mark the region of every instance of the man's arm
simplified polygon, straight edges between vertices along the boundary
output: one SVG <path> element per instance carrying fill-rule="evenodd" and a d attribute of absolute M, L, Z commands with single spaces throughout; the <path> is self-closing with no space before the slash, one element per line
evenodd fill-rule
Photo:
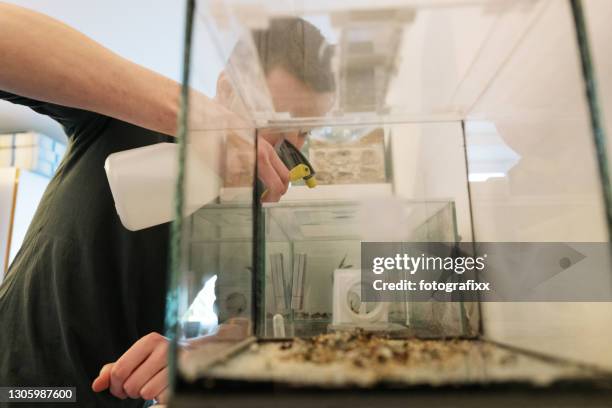
<path fill-rule="evenodd" d="M 119 56 L 77 31 L 58 21 L 39 13 L 13 5 L 0 3 L 0 89 L 37 100 L 92 111 L 173 136 L 176 130 L 180 85 L 176 82 Z"/>
<path fill-rule="evenodd" d="M 37 12 L 0 2 L 0 89 L 19 95 L 37 100 L 99 113 L 149 129 L 175 136 L 179 109 L 180 84 L 117 55 L 79 32 L 56 20 Z M 236 128 L 246 128 L 252 131 L 252 124 L 199 92 L 190 92 L 190 129 L 195 143 L 200 145 L 201 153 L 213 167 L 218 163 L 218 150 L 225 136 L 223 129 Z M 289 182 L 289 171 L 280 160 L 269 143 L 262 139 L 258 145 L 259 177 L 270 190 L 265 201 L 278 201 L 287 190 Z M 194 131 L 205 131 L 198 137 Z"/>

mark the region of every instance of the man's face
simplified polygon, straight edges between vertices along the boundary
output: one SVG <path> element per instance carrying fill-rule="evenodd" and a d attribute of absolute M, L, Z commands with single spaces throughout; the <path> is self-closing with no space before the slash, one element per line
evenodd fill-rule
<path fill-rule="evenodd" d="M 276 112 L 290 112 L 292 117 L 319 117 L 325 115 L 333 103 L 333 93 L 326 93 L 316 92 L 282 68 L 278 68 L 270 71 L 266 78 L 267 84 Z M 253 151 L 253 145 L 239 137 L 228 137 L 226 143 L 227 150 L 225 160 L 226 164 L 223 184 L 227 187 L 247 186 L 252 184 L 255 155 Z M 303 146 L 307 135 L 310 129 L 298 129 L 282 132 L 270 129 L 264 129 L 257 132 L 267 143 L 259 143 L 257 152 L 265 152 L 282 140 L 286 139 L 300 150 Z M 240 115 L 247 113 L 245 108 L 235 94 L 228 78 L 223 73 L 218 80 L 216 100 Z M 279 171 L 277 167 L 269 165 L 258 168 L 258 178 L 267 185 L 279 176 L 272 176 Z M 267 195 L 270 201 L 278 201 L 280 196 Z M 266 180 L 265 174 L 273 180 Z M 275 162 L 280 162 L 277 156 Z"/>
<path fill-rule="evenodd" d="M 276 112 L 289 112 L 292 117 L 303 118 L 324 116 L 331 108 L 334 101 L 334 92 L 317 92 L 281 67 L 276 67 L 268 73 L 266 80 L 273 104 Z M 274 145 L 284 137 L 301 150 L 310 129 L 298 129 L 285 132 L 281 132 L 263 129 L 259 134 L 269 142 Z M 226 104 L 233 99 L 233 90 L 227 78 L 223 74 L 218 85 L 217 98 L 221 103 Z"/>

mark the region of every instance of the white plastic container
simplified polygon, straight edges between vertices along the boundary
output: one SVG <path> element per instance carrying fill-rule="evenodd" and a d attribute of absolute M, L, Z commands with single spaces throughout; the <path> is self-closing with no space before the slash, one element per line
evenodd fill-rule
<path fill-rule="evenodd" d="M 349 293 L 361 294 L 361 269 L 336 269 L 333 276 L 332 323 L 334 326 L 355 327 L 370 327 L 376 324 L 388 322 L 388 316 L 389 302 L 376 302 L 373 309 L 370 311 L 366 311 L 366 303 L 361 301 L 361 296 L 357 295 L 357 299 L 360 303 L 358 312 L 351 308 Z"/>
<path fill-rule="evenodd" d="M 123 225 L 129 230 L 136 231 L 171 221 L 174 217 L 174 200 L 178 167 L 178 145 L 171 143 L 161 143 L 111 154 L 105 161 L 105 169 L 117 212 Z M 189 150 L 187 156 L 185 186 L 185 215 L 189 215 L 219 196 L 221 181 L 213 166 L 207 166 L 195 150 Z"/>

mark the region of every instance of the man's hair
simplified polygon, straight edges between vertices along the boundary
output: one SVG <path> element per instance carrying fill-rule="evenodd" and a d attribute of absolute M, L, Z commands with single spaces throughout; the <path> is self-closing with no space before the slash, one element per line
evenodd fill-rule
<path fill-rule="evenodd" d="M 262 30 L 253 30 L 252 37 L 257 50 L 263 72 L 266 76 L 274 68 L 281 67 L 317 92 L 333 92 L 335 88 L 335 82 L 331 64 L 333 50 L 318 29 L 310 23 L 300 18 L 277 18 L 270 21 L 269 28 Z"/>

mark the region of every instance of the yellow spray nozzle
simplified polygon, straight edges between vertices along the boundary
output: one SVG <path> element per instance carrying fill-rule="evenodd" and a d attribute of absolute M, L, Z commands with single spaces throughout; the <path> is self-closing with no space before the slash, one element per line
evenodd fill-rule
<path fill-rule="evenodd" d="M 317 185 L 317 181 L 315 177 L 313 176 L 306 179 L 305 180 L 306 185 L 310 188 L 315 188 Z"/>
<path fill-rule="evenodd" d="M 290 181 L 294 182 L 299 180 L 304 179 L 306 185 L 310 188 L 316 187 L 317 183 L 316 179 L 312 173 L 310 167 L 304 164 L 299 164 L 290 170 Z"/>
<path fill-rule="evenodd" d="M 310 169 L 307 165 L 303 164 L 298 164 L 290 170 L 289 175 L 289 177 L 290 181 L 294 182 L 309 176 L 311 173 Z"/>

